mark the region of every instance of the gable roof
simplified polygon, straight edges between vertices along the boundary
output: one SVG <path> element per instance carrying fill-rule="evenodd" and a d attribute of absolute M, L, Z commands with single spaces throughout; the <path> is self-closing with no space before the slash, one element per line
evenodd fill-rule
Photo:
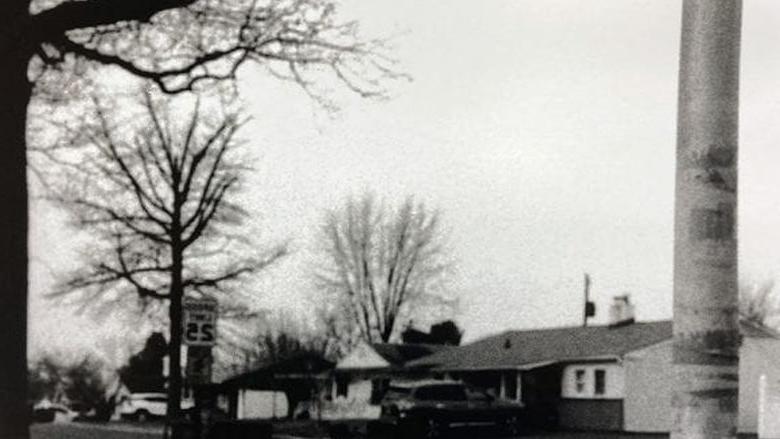
<path fill-rule="evenodd" d="M 570 361 L 604 359 L 618 359 L 630 352 L 671 339 L 673 335 L 671 321 L 656 321 L 635 323 L 614 327 L 604 326 L 572 327 L 511 331 L 485 338 L 463 346 L 450 348 L 410 362 L 406 366 L 414 368 L 433 368 L 441 370 L 462 370 L 531 368 L 548 364 Z M 742 321 L 740 325 L 741 331 L 745 337 L 760 338 L 780 338 L 778 332 L 759 324 Z"/>
<path fill-rule="evenodd" d="M 437 352 L 448 347 L 443 345 L 421 344 L 369 343 L 360 343 L 349 353 L 340 360 L 335 366 L 336 369 L 341 371 L 360 370 L 390 370 L 402 368 L 408 362 Z"/>

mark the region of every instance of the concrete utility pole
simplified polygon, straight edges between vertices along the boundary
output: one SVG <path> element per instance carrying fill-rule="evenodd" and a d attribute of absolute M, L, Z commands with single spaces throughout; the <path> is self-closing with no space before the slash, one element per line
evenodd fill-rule
<path fill-rule="evenodd" d="M 739 342 L 737 276 L 737 182 L 738 90 L 741 13 L 741 0 L 684 0 L 683 11 L 679 82 L 675 215 L 674 273 L 674 344 L 673 359 L 675 372 L 672 438 L 735 438 L 738 412 L 738 360 Z"/>

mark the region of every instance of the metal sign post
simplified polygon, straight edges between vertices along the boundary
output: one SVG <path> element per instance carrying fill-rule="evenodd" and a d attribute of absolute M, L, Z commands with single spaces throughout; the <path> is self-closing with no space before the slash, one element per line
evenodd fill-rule
<path fill-rule="evenodd" d="M 211 422 L 214 401 L 206 401 L 207 397 L 203 391 L 212 381 L 212 369 L 213 361 L 212 348 L 216 343 L 217 330 L 218 302 L 213 299 L 184 299 L 183 304 L 183 341 L 187 348 L 186 382 L 189 389 L 194 391 L 196 416 L 195 421 L 201 437 L 206 437 Z"/>

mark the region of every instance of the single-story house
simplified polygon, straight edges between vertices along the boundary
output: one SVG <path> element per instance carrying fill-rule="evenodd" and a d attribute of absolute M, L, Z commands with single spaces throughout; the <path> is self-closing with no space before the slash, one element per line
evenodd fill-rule
<path fill-rule="evenodd" d="M 320 355 L 312 353 L 303 353 L 286 359 L 265 364 L 251 371 L 229 378 L 218 385 L 218 392 L 226 397 L 229 416 L 234 419 L 257 418 L 270 418 L 289 417 L 295 415 L 297 406 L 321 401 L 325 393 L 329 392 L 334 363 L 325 359 Z M 316 410 L 316 407 L 306 407 L 306 410 Z"/>
<path fill-rule="evenodd" d="M 668 432 L 671 426 L 672 362 L 672 321 L 638 322 L 629 319 L 613 325 L 509 331 L 408 362 L 406 366 L 414 370 L 427 370 L 430 377 L 441 374 L 492 390 L 497 396 L 524 402 L 532 419 L 547 427 L 589 430 L 618 430 L 634 432 Z M 757 325 L 743 322 L 741 326 L 744 337 L 740 352 L 739 381 L 739 432 L 756 433 L 758 405 L 758 385 L 761 374 L 780 379 L 780 336 L 773 330 Z"/>
<path fill-rule="evenodd" d="M 424 344 L 360 343 L 348 354 L 336 364 L 334 372 L 335 378 L 332 393 L 332 400 L 345 399 L 355 403 L 372 404 L 378 403 L 391 379 L 411 379 L 427 377 L 427 372 L 411 370 L 405 367 L 408 362 L 452 347 L 442 345 Z"/>

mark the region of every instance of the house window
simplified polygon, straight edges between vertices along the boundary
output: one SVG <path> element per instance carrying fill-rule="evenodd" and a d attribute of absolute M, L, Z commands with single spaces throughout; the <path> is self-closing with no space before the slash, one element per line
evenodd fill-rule
<path fill-rule="evenodd" d="M 385 379 L 375 379 L 371 381 L 371 389 L 370 404 L 379 404 L 387 391 L 387 389 L 389 386 L 389 380 Z"/>
<path fill-rule="evenodd" d="M 603 369 L 594 369 L 594 395 L 604 395 L 606 388 L 606 371 Z"/>
<path fill-rule="evenodd" d="M 517 372 L 508 372 L 504 374 L 504 394 L 503 396 L 507 399 L 513 400 L 517 399 Z"/>
<path fill-rule="evenodd" d="M 585 389 L 585 369 L 575 369 L 575 392 L 579 394 L 580 393 L 584 393 Z"/>
<path fill-rule="evenodd" d="M 340 396 L 347 397 L 348 389 L 348 378 L 344 376 L 337 376 L 336 381 L 336 397 Z"/>

